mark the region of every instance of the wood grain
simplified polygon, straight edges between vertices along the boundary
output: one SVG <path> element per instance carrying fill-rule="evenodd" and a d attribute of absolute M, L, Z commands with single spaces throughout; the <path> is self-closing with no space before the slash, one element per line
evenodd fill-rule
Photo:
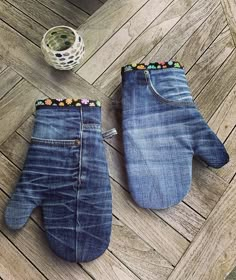
<path fill-rule="evenodd" d="M 182 42 L 187 40 L 198 27 L 207 17 L 210 10 L 214 9 L 217 5 L 216 0 L 206 1 L 201 0 L 196 3 L 196 0 L 186 1 L 180 1 L 176 0 L 164 10 L 164 11 L 130 46 L 99 78 L 94 84 L 94 86 L 109 95 L 117 88 L 121 81 L 120 72 L 120 68 L 124 65 L 128 63 L 144 61 L 145 62 L 150 61 L 165 60 L 164 54 L 170 59 L 183 43 Z M 163 52 L 162 54 L 157 53 L 157 49 L 159 49 L 162 48 Z M 191 24 L 186 24 L 189 20 L 191 18 Z M 196 16 L 198 12 L 201 16 L 200 17 Z"/>
<path fill-rule="evenodd" d="M 33 114 L 29 116 L 21 126 L 20 125 L 16 131 L 17 133 L 23 137 L 26 141 L 30 142 L 32 133 L 33 131 L 34 121 L 35 119 Z"/>
<path fill-rule="evenodd" d="M 209 121 L 209 125 L 217 135 L 222 142 L 225 142 L 226 139 L 235 126 L 236 114 L 236 86 L 234 86 L 234 87 L 226 98 Z"/>
<path fill-rule="evenodd" d="M 85 55 L 83 61 L 75 70 L 75 71 L 79 69 L 101 46 L 118 30 L 149 0 L 128 0 L 130 1 L 122 0 L 116 1 L 108 0 L 105 4 L 92 15 L 78 30 L 84 39 L 86 50 Z"/>
<path fill-rule="evenodd" d="M 227 139 L 225 143 L 225 145 L 226 149 L 229 154 L 230 159 L 229 163 L 220 169 L 218 169 L 214 170 L 215 173 L 226 181 L 229 182 L 230 182 L 236 173 L 236 125 L 235 127 Z"/>
<path fill-rule="evenodd" d="M 22 78 L 22 77 L 15 72 L 15 71 L 10 68 L 6 68 L 3 72 L 0 73 L 0 99 L 2 99 L 6 93 L 14 87 Z"/>
<path fill-rule="evenodd" d="M 16 249 L 4 235 L 0 232 L 0 242 L 1 246 L 0 255 L 1 262 L 0 263 L 0 275 L 3 279 L 12 280 L 10 279 L 25 280 L 37 279 L 41 280 L 46 279 L 20 252 Z M 19 268 L 16 270 L 11 268 L 16 267 Z"/>
<path fill-rule="evenodd" d="M 35 99 L 39 98 L 43 96 L 41 92 L 37 89 L 27 82 L 23 80 L 19 83 L 6 95 L 2 98 L 0 103 L 1 117 L 0 128 L 1 132 L 0 137 L 0 143 L 3 143 L 24 121 L 27 118 L 33 113 L 34 107 Z"/>
<path fill-rule="evenodd" d="M 221 0 L 221 3 L 223 7 L 229 26 L 235 45 L 236 47 L 236 1 L 234 0 Z"/>
<path fill-rule="evenodd" d="M 139 280 L 139 278 L 133 274 L 132 273 L 132 272 L 127 269 L 128 268 L 121 263 L 123 262 L 118 261 L 112 254 L 107 251 L 100 258 L 92 262 L 82 264 L 85 270 L 96 279 L 99 280 L 103 280 L 104 278 L 110 280 Z"/>
<path fill-rule="evenodd" d="M 181 236 L 161 219 L 149 210 L 140 208 L 134 203 L 127 191 L 121 189 L 119 185 L 113 180 L 111 180 L 113 197 L 113 214 L 117 217 L 156 250 L 172 264 L 176 265 L 184 251 L 186 250 L 189 244 L 186 239 Z"/>
<path fill-rule="evenodd" d="M 1 0 L 3 1 L 0 1 L 0 18 L 5 22 L 16 30 L 21 34 L 30 40 L 34 43 L 39 46 L 43 35 L 46 31 L 47 29 L 37 22 L 35 21 L 29 16 L 25 14 L 10 3 L 5 0 Z"/>
<path fill-rule="evenodd" d="M 222 102 L 227 96 L 234 86 L 236 82 L 236 67 L 231 67 L 236 59 L 236 51 L 234 50 L 231 54 L 226 60 L 206 86 L 197 97 L 195 101 L 201 112 L 207 122 L 218 108 Z"/>
<path fill-rule="evenodd" d="M 23 165 L 27 155 L 29 145 L 28 144 L 18 133 L 14 132 L 13 132 L 7 140 L 1 145 L 0 146 L 0 151 L 17 166 L 21 169 L 23 168 Z"/>
<path fill-rule="evenodd" d="M 144 62 L 152 61 L 159 57 L 163 60 L 167 60 L 174 56 L 174 55 L 180 48 L 188 40 L 190 36 L 194 34 L 203 23 L 203 22 L 207 20 L 212 11 L 216 9 L 220 2 L 215 0 L 211 1 L 202 1 L 200 0 L 191 8 L 173 28 L 169 34 L 159 43 L 155 46 L 149 54 L 145 57 Z M 202 33 L 203 38 L 206 37 Z M 199 46 L 194 46 L 197 48 Z"/>
<path fill-rule="evenodd" d="M 18 34 L 11 28 L 1 21 L 0 22 L 0 27 L 2 39 L 0 42 L 0 54 L 11 64 L 12 68 L 37 88 L 52 98 L 68 97 L 79 98 L 87 98 L 99 100 L 102 102 L 102 120 L 104 129 L 109 129 L 113 127 L 118 127 L 117 121 L 115 117 L 115 112 L 111 105 L 111 100 L 73 72 L 57 71 L 45 63 L 39 48 Z M 120 146 L 119 136 L 111 138 L 110 142 L 116 147 Z M 40 69 L 40 71 L 35 71 L 35 69 Z"/>
<path fill-rule="evenodd" d="M 206 220 L 202 217 L 191 208 L 189 206 L 182 202 L 181 201 L 178 205 L 162 210 L 154 210 L 154 212 L 166 222 L 172 226 L 187 239 L 191 242 L 195 236 L 201 228 L 201 227 L 205 221 Z"/>
<path fill-rule="evenodd" d="M 227 22 L 221 5 L 218 5 L 215 10 L 213 10 L 208 17 L 199 27 L 193 34 L 183 45 L 179 50 L 173 57 L 173 59 L 182 62 L 184 65 L 185 71 L 188 72 L 189 70 L 204 53 L 219 35 L 222 31 L 227 26 Z"/>
<path fill-rule="evenodd" d="M 206 51 L 196 62 L 188 73 L 187 76 L 193 97 L 196 98 L 206 85 L 211 79 L 224 62 L 234 49 L 234 44 L 228 27 L 223 30 L 219 36 Z"/>
<path fill-rule="evenodd" d="M 204 217 L 207 218 L 224 192 L 229 184 L 222 179 L 213 172 L 210 172 L 210 169 L 206 168 L 201 162 L 195 160 L 193 163 L 193 167 L 192 184 L 190 193 L 184 198 L 184 202 L 191 206 L 192 208 Z"/>
<path fill-rule="evenodd" d="M 144 280 L 165 280 L 169 275 L 172 272 L 173 268 L 168 261 L 167 261 L 155 250 L 148 244 L 143 240 L 128 227 L 126 226 L 119 220 L 113 216 L 113 224 L 112 237 L 111 242 L 109 247 L 110 251 L 116 255 L 123 263 L 139 277 Z"/>
<path fill-rule="evenodd" d="M 7 67 L 7 66 L 3 61 L 2 57 L 0 55 L 0 73 L 2 73 Z"/>
<path fill-rule="evenodd" d="M 68 2 L 75 4 L 73 5 L 79 7 L 81 9 L 87 13 L 87 14 L 91 15 L 102 6 L 102 5 L 101 1 L 97 0 L 84 1 L 82 0 L 68 0 Z"/>
<path fill-rule="evenodd" d="M 73 27 L 76 27 L 66 20 L 62 18 L 58 15 L 54 13 L 54 12 L 43 5 L 36 0 L 7 0 L 7 2 L 8 2 L 15 7 L 20 10 L 24 13 L 30 16 L 33 20 L 37 22 L 43 26 L 47 29 L 59 25 L 65 25 Z"/>
<path fill-rule="evenodd" d="M 184 255 L 179 263 L 171 275 L 167 280 L 214 280 L 223 279 L 226 273 L 230 271 L 236 263 L 236 230 L 235 232 L 236 224 L 236 210 L 235 206 L 236 202 L 236 180 L 234 180 L 224 194 L 212 212 L 207 221 Z"/>
<path fill-rule="evenodd" d="M 74 25 L 74 26 L 78 27 L 88 19 L 88 14 L 74 5 L 69 2 L 65 0 L 39 0 L 39 2 L 53 11 L 57 14 L 62 18 Z"/>
<path fill-rule="evenodd" d="M 124 50 L 128 48 L 131 43 L 146 29 L 157 16 L 163 12 L 163 10 L 174 0 L 162 0 L 157 2 L 156 0 L 150 0 L 128 21 L 123 25 L 121 29 L 116 32 L 113 37 L 108 40 L 76 73 L 79 75 L 91 84 L 93 84 L 98 77 L 111 65 Z M 146 16 L 148 13 L 148 17 Z"/>

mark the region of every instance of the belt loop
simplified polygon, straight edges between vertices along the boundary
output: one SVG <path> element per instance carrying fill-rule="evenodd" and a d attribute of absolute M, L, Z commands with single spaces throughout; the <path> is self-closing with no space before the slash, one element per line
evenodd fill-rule
<path fill-rule="evenodd" d="M 117 135 L 117 130 L 114 128 L 111 129 L 106 131 L 102 133 L 103 138 L 104 140 L 107 139 L 111 138 L 115 135 Z"/>
<path fill-rule="evenodd" d="M 148 70 L 144 70 L 144 73 L 145 77 L 147 83 L 149 80 L 150 75 Z"/>

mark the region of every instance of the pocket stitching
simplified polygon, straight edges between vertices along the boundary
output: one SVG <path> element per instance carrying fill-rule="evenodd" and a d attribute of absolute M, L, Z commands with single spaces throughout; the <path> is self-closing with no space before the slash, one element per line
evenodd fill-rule
<path fill-rule="evenodd" d="M 169 100 L 161 96 L 159 93 L 155 88 L 151 80 L 149 73 L 148 74 L 148 76 L 146 76 L 146 74 L 147 72 L 144 73 L 147 79 L 147 84 L 150 91 L 155 93 L 156 98 L 158 98 L 161 103 L 172 105 L 179 106 L 194 106 L 194 102 L 184 101 L 180 102 L 182 101 L 177 101 Z"/>
<path fill-rule="evenodd" d="M 80 139 L 68 140 L 63 140 L 49 139 L 45 139 L 41 138 L 31 137 L 31 143 L 34 144 L 41 144 L 50 145 L 69 146 L 76 146 L 80 145 Z"/>

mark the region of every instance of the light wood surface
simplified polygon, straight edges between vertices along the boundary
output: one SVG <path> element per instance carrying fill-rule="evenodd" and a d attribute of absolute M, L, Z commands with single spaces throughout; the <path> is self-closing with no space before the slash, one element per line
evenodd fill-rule
<path fill-rule="evenodd" d="M 236 180 L 233 180 L 228 188 L 208 218 L 205 224 L 200 231 L 171 275 L 168 279 L 171 280 L 208 280 L 223 279 L 225 275 L 233 265 L 236 265 L 236 210 L 235 206 L 236 202 Z"/>
<path fill-rule="evenodd" d="M 0 5 L 0 200 L 0 279 L 7 280 L 29 279 L 134 280 L 188 280 L 223 280 L 236 264 L 235 206 L 236 136 L 236 99 L 236 55 L 235 0 L 128 0 L 87 0 L 1 0 Z M 61 260 L 50 250 L 45 237 L 40 208 L 34 211 L 26 226 L 20 231 L 10 231 L 4 223 L 3 214 L 7 202 L 14 189 L 21 173 L 27 152 L 34 123 L 34 105 L 37 98 L 56 97 L 91 98 L 101 100 L 103 129 L 117 128 L 119 135 L 104 141 L 108 164 L 113 196 L 113 226 L 110 246 L 103 256 L 90 263 L 72 264 Z M 200 161 L 193 159 L 193 177 L 191 190 L 180 204 L 165 210 L 151 210 L 139 208 L 133 201 L 129 192 L 124 162 L 121 128 L 121 112 L 111 102 L 121 100 L 120 79 L 120 67 L 128 63 L 167 60 L 172 58 L 178 60 L 184 64 L 187 77 L 196 104 L 211 128 L 225 145 L 230 155 L 230 161 L 225 167 L 216 170 L 208 167 Z M 56 71 L 45 63 L 40 50 L 40 41 L 47 29 L 53 26 L 63 24 L 75 27 L 84 38 L 86 51 L 82 63 L 72 71 L 64 72 Z"/>
<path fill-rule="evenodd" d="M 230 26 L 231 34 L 236 46 L 236 1 L 234 0 L 221 0 L 221 3 L 223 7 L 225 14 L 226 17 L 229 25 Z"/>

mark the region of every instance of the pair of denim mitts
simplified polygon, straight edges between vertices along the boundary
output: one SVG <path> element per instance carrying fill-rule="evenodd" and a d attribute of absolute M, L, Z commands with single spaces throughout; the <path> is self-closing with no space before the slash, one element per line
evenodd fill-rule
<path fill-rule="evenodd" d="M 101 133 L 101 110 L 99 102 L 86 99 L 47 99 L 37 101 L 37 107 L 34 131 L 22 174 L 6 210 L 5 215 L 6 222 L 10 228 L 17 229 L 25 225 L 33 209 L 38 206 L 42 206 L 44 224 L 49 244 L 56 254 L 67 260 L 77 262 L 90 261 L 102 254 L 108 246 L 110 238 L 112 219 L 112 206 L 110 184 L 103 142 L 103 138 L 112 136 L 116 131 L 112 130 L 104 134 Z M 164 208 L 179 203 L 190 189 L 192 174 L 192 161 L 193 155 L 198 156 L 210 166 L 218 168 L 228 162 L 228 155 L 223 145 L 205 122 L 193 102 L 182 66 L 177 62 L 170 62 L 132 65 L 128 65 L 122 68 L 122 122 L 126 169 L 128 177 L 129 188 L 134 199 L 140 207 L 157 209 Z"/>
<path fill-rule="evenodd" d="M 132 196 L 139 206 L 146 208 L 152 208 L 157 209 L 166 208 L 180 202 L 190 189 L 192 174 L 192 162 L 193 156 L 198 156 L 210 166 L 217 168 L 221 167 L 228 162 L 229 157 L 223 145 L 201 116 L 192 99 L 183 68 L 178 62 L 170 61 L 168 62 L 132 65 L 128 65 L 122 68 L 122 114 L 123 140 L 124 146 L 126 167 L 129 187 Z"/>
<path fill-rule="evenodd" d="M 104 138 L 109 137 L 115 134 L 114 130 L 101 134 L 101 110 L 99 101 L 94 101 L 86 99 L 47 99 L 36 101 L 36 114 L 34 130 L 22 174 L 5 212 L 5 219 L 8 226 L 13 229 L 18 229 L 24 226 L 34 208 L 38 206 L 42 206 L 44 225 L 49 245 L 56 254 L 66 260 L 76 262 L 81 262 L 93 260 L 100 255 L 107 249 L 110 238 L 112 219 L 112 205 L 110 183 L 103 142 Z"/>

